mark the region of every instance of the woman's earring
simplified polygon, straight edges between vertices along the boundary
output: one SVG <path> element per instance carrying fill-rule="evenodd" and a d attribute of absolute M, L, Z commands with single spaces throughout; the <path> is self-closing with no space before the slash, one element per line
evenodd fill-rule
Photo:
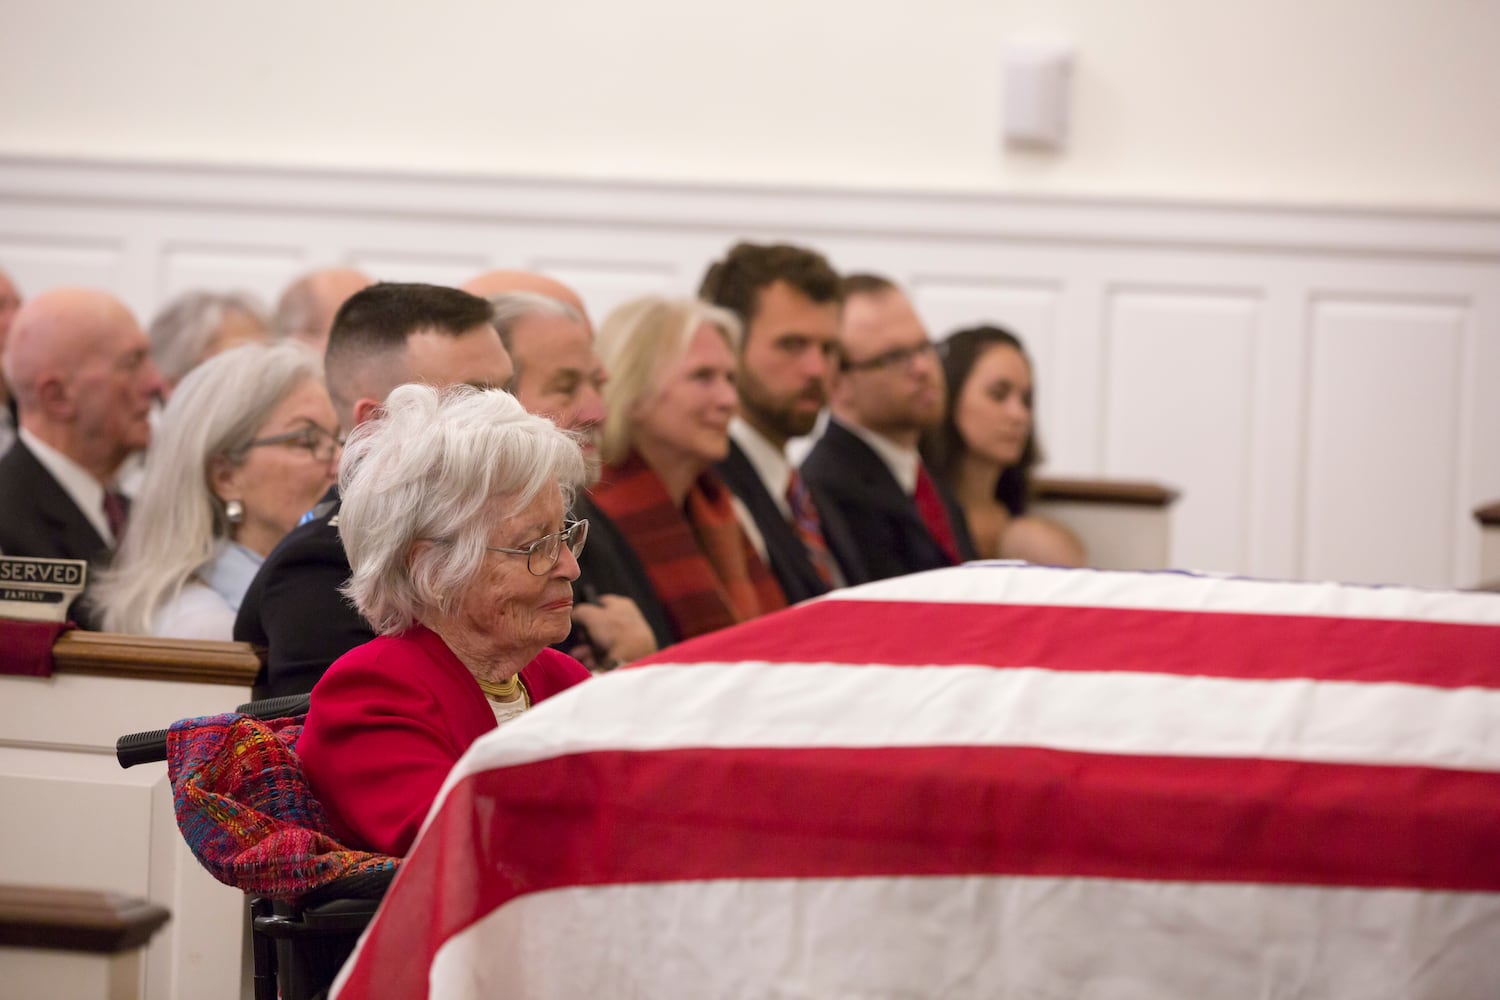
<path fill-rule="evenodd" d="M 237 525 L 243 522 L 244 516 L 244 507 L 241 501 L 237 499 L 231 499 L 225 502 L 225 516 L 228 523 L 232 525 Z"/>

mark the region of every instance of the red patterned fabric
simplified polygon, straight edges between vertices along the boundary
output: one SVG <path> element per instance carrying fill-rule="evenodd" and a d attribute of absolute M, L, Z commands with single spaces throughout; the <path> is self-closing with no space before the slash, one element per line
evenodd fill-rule
<path fill-rule="evenodd" d="M 302 728 L 302 717 L 265 721 L 230 713 L 217 716 L 184 720 L 173 725 L 168 735 L 168 765 L 179 829 L 198 860 L 218 880 L 248 893 L 290 900 L 349 875 L 395 868 L 401 859 L 347 848 L 332 835 L 325 811 L 310 790 L 294 748 Z"/>
<path fill-rule="evenodd" d="M 598 487 L 590 493 L 594 501 L 613 521 L 637 553 L 680 638 L 692 638 L 787 606 L 784 594 L 743 533 L 734 514 L 727 488 L 709 471 L 698 478 L 685 502 L 686 513 L 675 506 L 657 474 L 634 452 L 623 461 L 606 469 Z"/>
<path fill-rule="evenodd" d="M 952 563 L 956 565 L 963 562 L 946 509 L 925 466 L 919 463 L 917 482 L 914 499 L 918 512 L 932 537 Z"/>

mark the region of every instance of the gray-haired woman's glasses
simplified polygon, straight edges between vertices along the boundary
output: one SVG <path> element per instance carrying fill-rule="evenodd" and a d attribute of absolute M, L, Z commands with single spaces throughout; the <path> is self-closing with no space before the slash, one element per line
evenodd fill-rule
<path fill-rule="evenodd" d="M 546 535 L 521 547 L 486 546 L 486 550 L 527 556 L 527 568 L 533 575 L 544 576 L 551 572 L 560 559 L 562 547 L 565 543 L 576 559 L 582 552 L 586 542 L 589 522 L 586 518 L 569 523 L 562 531 Z"/>
<path fill-rule="evenodd" d="M 284 445 L 304 449 L 310 453 L 316 462 L 325 463 L 333 459 L 344 444 L 344 440 L 341 436 L 331 433 L 319 425 L 310 425 L 299 430 L 270 436 L 253 440 L 242 449 L 242 453 L 257 447 Z"/>

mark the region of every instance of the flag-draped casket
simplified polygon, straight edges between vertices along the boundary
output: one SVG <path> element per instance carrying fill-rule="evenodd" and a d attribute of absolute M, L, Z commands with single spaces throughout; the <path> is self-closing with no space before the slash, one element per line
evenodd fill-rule
<path fill-rule="evenodd" d="M 681 646 L 573 689 L 481 740 L 454 770 L 400 876 L 341 979 L 337 997 L 1032 998 L 1492 998 L 1500 996 L 1500 596 L 977 564 L 857 587 Z"/>

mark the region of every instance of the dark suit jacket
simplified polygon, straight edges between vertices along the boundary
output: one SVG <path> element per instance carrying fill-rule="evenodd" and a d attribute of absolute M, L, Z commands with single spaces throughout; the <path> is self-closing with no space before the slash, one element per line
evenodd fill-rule
<path fill-rule="evenodd" d="M 588 539 L 580 561 L 581 575 L 574 585 L 575 599 L 580 602 L 596 600 L 601 595 L 616 594 L 630 598 L 636 603 L 655 636 L 658 648 L 664 648 L 679 639 L 670 625 L 664 609 L 638 556 L 610 518 L 600 510 L 586 494 L 580 491 L 574 503 L 574 517 L 590 521 Z M 560 648 L 565 652 L 583 639 L 575 628 L 574 633 Z"/>
<path fill-rule="evenodd" d="M 259 699 L 309 692 L 333 661 L 351 649 L 375 638 L 375 632 L 339 590 L 351 573 L 337 530 L 339 495 L 336 486 L 331 488 L 316 509 L 314 518 L 290 532 L 266 558 L 244 596 L 235 623 L 233 638 L 266 648 L 266 666 L 256 682 L 255 694 Z"/>
<path fill-rule="evenodd" d="M 905 494 L 880 456 L 838 421 L 830 420 L 824 433 L 803 462 L 801 472 L 819 510 L 827 540 L 850 585 L 951 565 L 928 531 L 912 499 Z M 977 557 L 960 507 L 941 482 L 934 482 L 948 512 L 958 547 L 965 561 Z"/>
<path fill-rule="evenodd" d="M 0 551 L 9 556 L 40 558 L 82 559 L 88 561 L 90 578 L 107 566 L 113 554 L 112 549 L 70 497 L 19 437 L 0 460 Z M 84 628 L 99 629 L 100 611 L 90 606 L 87 591 L 70 606 L 69 617 Z"/>
<path fill-rule="evenodd" d="M 764 539 L 771 570 L 780 584 L 789 604 L 798 602 L 826 593 L 829 588 L 815 569 L 794 526 L 789 523 L 750 461 L 738 445 L 731 439 L 729 455 L 715 469 L 734 495 L 744 503 Z"/>
<path fill-rule="evenodd" d="M 340 494 L 334 486 L 315 510 L 315 519 L 293 530 L 268 556 L 244 596 L 234 627 L 234 639 L 266 647 L 266 668 L 257 680 L 255 696 L 264 698 L 308 692 L 334 661 L 354 647 L 374 639 L 375 632 L 339 590 L 352 573 L 336 528 Z M 619 594 L 634 598 L 662 647 L 672 641 L 663 610 L 635 555 L 612 524 L 583 494 L 575 503 L 575 516 L 590 520 L 589 536 L 581 564 L 585 569 L 574 589 L 580 601 L 596 594 Z M 576 631 L 556 647 L 566 652 L 583 640 Z"/>

